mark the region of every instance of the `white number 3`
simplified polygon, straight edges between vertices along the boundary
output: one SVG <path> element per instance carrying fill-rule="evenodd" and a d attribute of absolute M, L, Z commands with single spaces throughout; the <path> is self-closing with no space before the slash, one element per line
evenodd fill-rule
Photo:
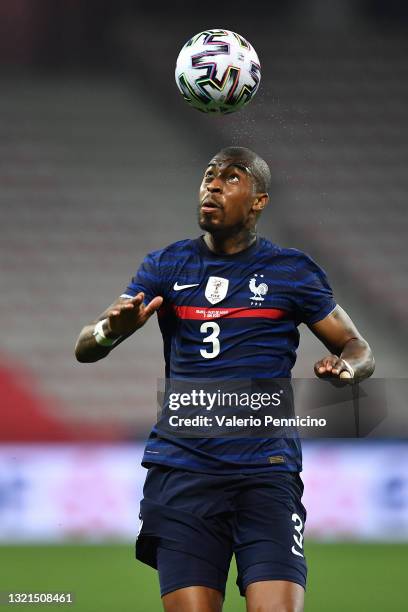
<path fill-rule="evenodd" d="M 200 349 L 200 353 L 204 358 L 208 359 L 215 358 L 219 354 L 220 350 L 220 343 L 218 339 L 218 336 L 220 332 L 220 328 L 218 324 L 214 322 L 206 322 L 201 325 L 200 330 L 201 333 L 205 333 L 212 332 L 207 337 L 203 338 L 203 342 L 212 343 L 212 350 L 210 351 L 206 349 Z"/>
<path fill-rule="evenodd" d="M 292 553 L 298 556 L 304 557 L 301 551 L 303 548 L 303 535 L 302 533 L 303 523 L 301 519 L 298 514 L 294 513 L 291 518 L 295 525 L 294 528 L 296 533 L 292 535 L 296 545 L 300 550 L 299 550 L 293 545 L 291 549 Z"/>

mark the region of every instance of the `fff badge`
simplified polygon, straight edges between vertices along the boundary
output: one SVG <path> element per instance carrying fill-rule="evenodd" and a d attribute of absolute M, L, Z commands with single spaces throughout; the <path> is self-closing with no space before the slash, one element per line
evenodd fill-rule
<path fill-rule="evenodd" d="M 205 297 L 211 304 L 215 304 L 221 301 L 226 297 L 228 289 L 229 284 L 229 280 L 221 277 L 210 276 L 207 283 L 205 291 Z"/>

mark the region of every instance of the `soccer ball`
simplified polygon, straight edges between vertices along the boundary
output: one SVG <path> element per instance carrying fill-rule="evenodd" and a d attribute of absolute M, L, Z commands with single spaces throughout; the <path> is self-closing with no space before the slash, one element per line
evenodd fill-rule
<path fill-rule="evenodd" d="M 219 29 L 214 29 L 201 32 L 192 37 L 182 48 L 177 60 L 175 74 L 176 83 L 185 100 L 193 107 L 205 113 L 229 113 L 237 111 L 247 104 L 254 96 L 259 86 L 261 78 L 261 71 L 259 59 L 255 51 L 248 41 L 238 34 L 229 30 Z"/>

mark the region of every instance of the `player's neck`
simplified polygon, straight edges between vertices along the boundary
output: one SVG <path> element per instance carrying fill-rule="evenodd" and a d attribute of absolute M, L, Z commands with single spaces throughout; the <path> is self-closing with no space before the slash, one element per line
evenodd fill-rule
<path fill-rule="evenodd" d="M 204 240 L 208 248 L 215 253 L 220 255 L 225 254 L 230 255 L 238 253 L 250 247 L 255 242 L 257 237 L 256 230 L 254 229 L 245 229 L 236 234 L 227 236 L 216 233 L 212 234 L 207 232 L 204 236 Z"/>

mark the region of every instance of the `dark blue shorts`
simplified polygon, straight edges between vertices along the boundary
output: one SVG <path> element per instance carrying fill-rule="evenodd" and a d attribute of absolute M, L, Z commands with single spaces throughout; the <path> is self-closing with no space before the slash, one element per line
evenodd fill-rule
<path fill-rule="evenodd" d="M 219 590 L 224 594 L 231 558 L 235 554 L 238 572 L 237 584 L 243 596 L 249 583 L 266 580 L 285 580 L 297 583 L 305 589 L 307 570 L 303 547 L 303 534 L 306 512 L 301 502 L 303 484 L 298 473 L 274 471 L 255 475 L 214 475 L 198 473 L 159 465 L 149 468 L 144 488 L 140 514 L 141 526 L 136 543 L 136 558 L 158 570 L 162 595 L 186 586 L 206 586 Z"/>

